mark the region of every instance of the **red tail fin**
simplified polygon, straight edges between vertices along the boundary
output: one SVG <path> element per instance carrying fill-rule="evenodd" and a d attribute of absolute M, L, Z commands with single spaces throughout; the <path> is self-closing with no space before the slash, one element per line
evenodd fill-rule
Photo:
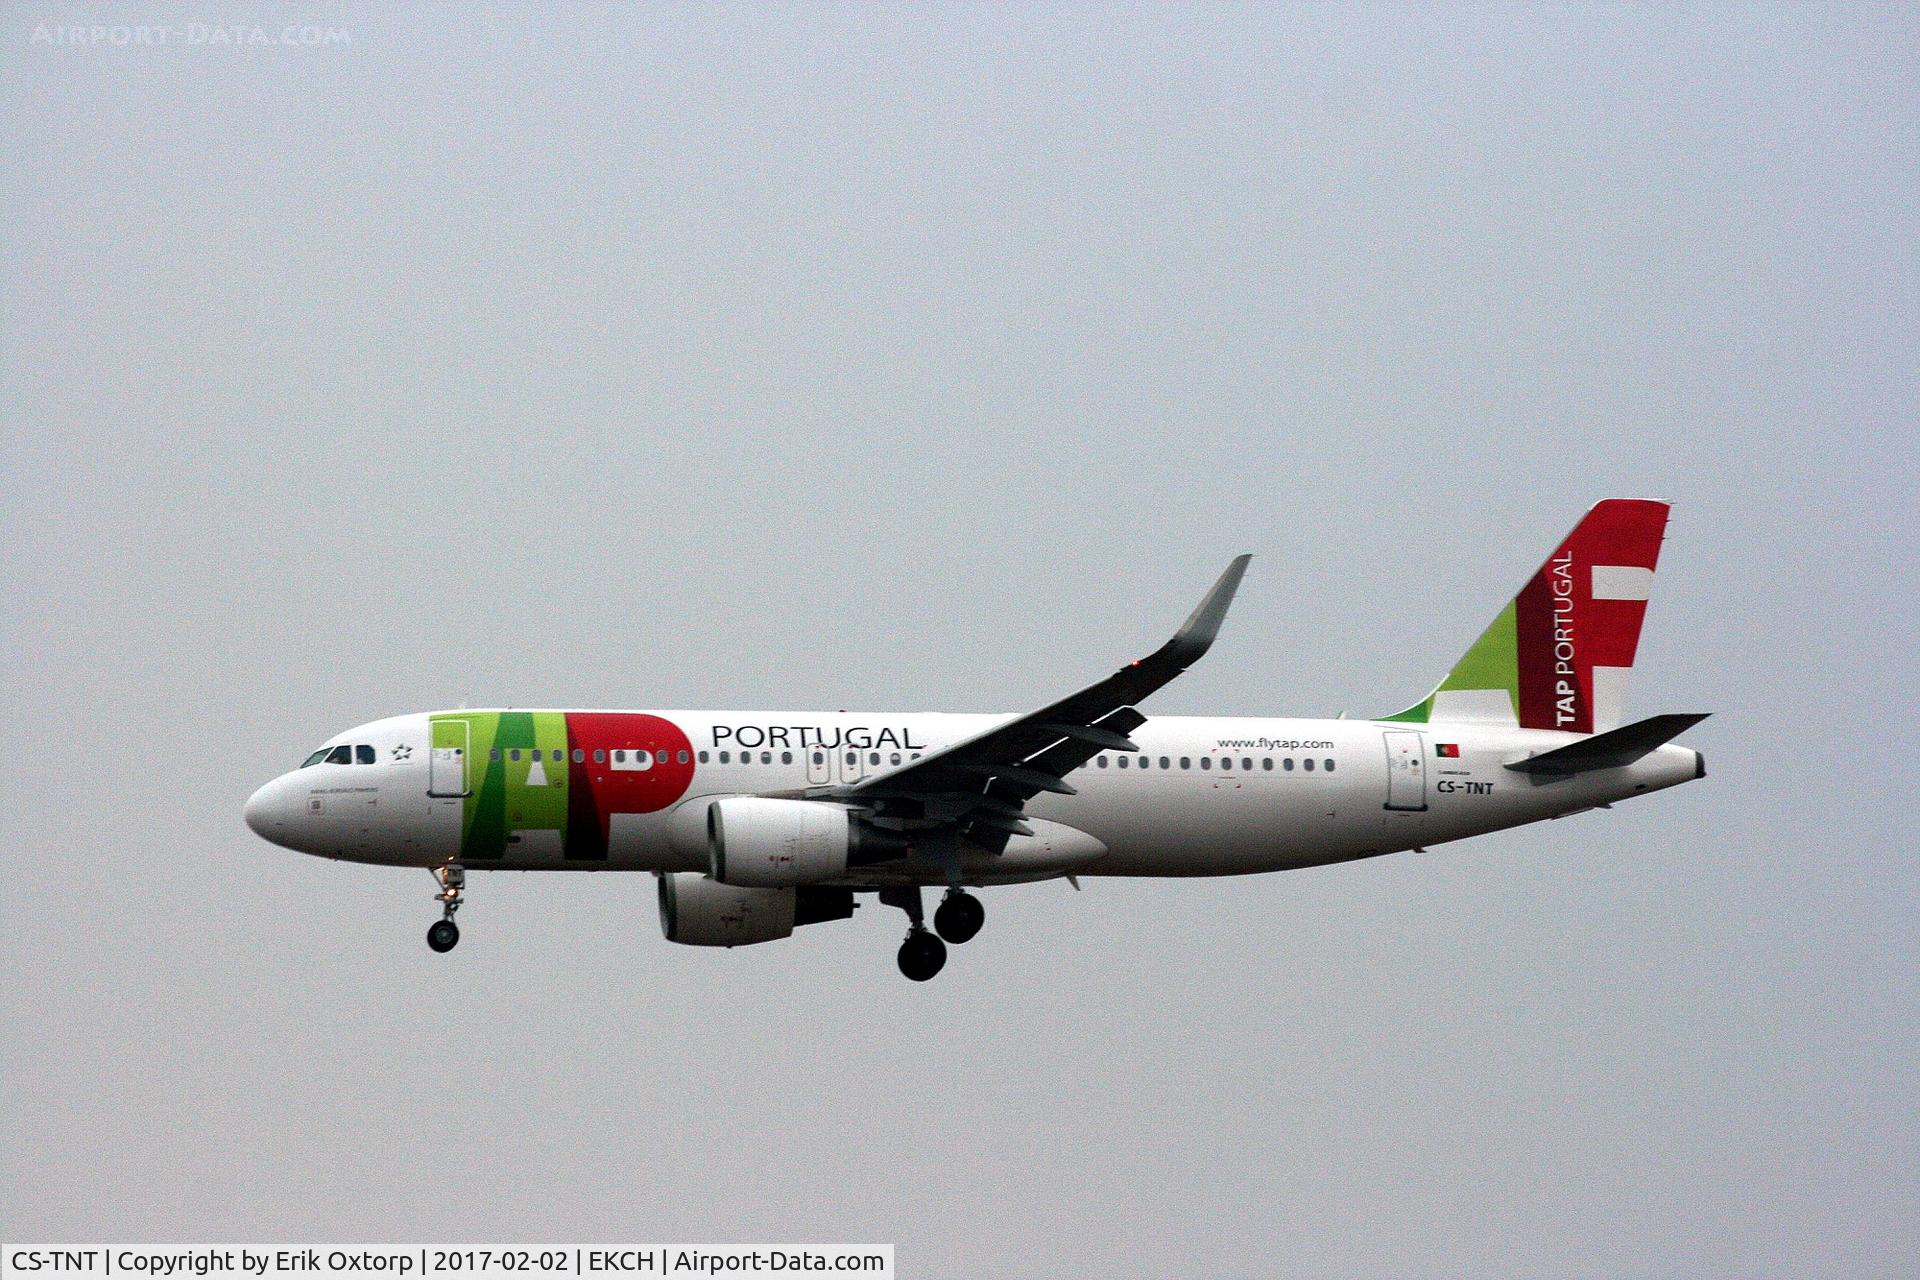
<path fill-rule="evenodd" d="M 1516 619 L 1520 726 L 1592 733 L 1619 726 L 1627 672 L 1633 665 L 1669 512 L 1668 504 L 1639 500 L 1607 500 L 1595 506 L 1518 596 Z"/>
<path fill-rule="evenodd" d="M 1627 674 L 1633 663 L 1670 508 L 1657 501 L 1610 499 L 1594 506 L 1428 698 L 1388 719 L 1403 721 L 1478 721 L 1584 733 L 1602 732 L 1620 725 Z"/>

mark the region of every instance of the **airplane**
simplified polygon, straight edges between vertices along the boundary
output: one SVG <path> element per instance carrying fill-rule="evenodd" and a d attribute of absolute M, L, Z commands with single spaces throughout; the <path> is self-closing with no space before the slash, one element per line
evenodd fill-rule
<path fill-rule="evenodd" d="M 1703 756 L 1672 741 L 1706 716 L 1669 713 L 1623 725 L 1622 706 L 1670 510 L 1664 502 L 1610 498 L 1591 509 L 1431 692 L 1405 709 L 1366 720 L 1147 716 L 1138 705 L 1209 652 L 1251 558 L 1237 556 L 1169 642 L 1077 692 L 1026 714 L 460 709 L 383 718 L 336 735 L 249 798 L 243 816 L 254 833 L 288 849 L 334 859 L 431 870 L 442 912 L 427 934 L 433 952 L 452 950 L 469 870 L 649 871 L 655 875 L 663 934 L 675 944 L 730 947 L 784 940 L 798 928 L 852 917 L 862 894 L 905 912 L 909 928 L 896 960 L 906 978 L 924 983 L 982 929 L 986 913 L 973 889 L 1067 878 L 1231 876 L 1329 865 L 1407 851 L 1599 808 L 1706 776 Z M 928 929 L 921 892 L 944 889 Z"/>

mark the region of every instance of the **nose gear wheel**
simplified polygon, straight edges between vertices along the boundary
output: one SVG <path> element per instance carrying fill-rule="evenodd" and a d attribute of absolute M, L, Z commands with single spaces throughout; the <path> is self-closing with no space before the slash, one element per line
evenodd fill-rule
<path fill-rule="evenodd" d="M 434 898 L 443 904 L 443 917 L 430 927 L 427 936 L 428 946 L 437 953 L 449 952 L 459 941 L 459 930 L 454 917 L 462 902 L 465 883 L 465 870 L 462 864 L 450 861 L 432 872 L 442 889 Z"/>

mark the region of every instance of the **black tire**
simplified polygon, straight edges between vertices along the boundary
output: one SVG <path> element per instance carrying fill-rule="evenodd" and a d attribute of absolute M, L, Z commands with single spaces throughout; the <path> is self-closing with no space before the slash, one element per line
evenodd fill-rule
<path fill-rule="evenodd" d="M 934 928 L 946 942 L 957 945 L 966 943 L 978 934 L 983 926 L 985 917 L 984 907 L 977 898 L 965 893 L 952 893 L 942 900 L 934 914 Z"/>
<path fill-rule="evenodd" d="M 947 948 L 940 938 L 923 930 L 916 930 L 903 942 L 898 954 L 898 963 L 902 974 L 914 982 L 925 982 L 937 975 L 947 961 Z"/>
<path fill-rule="evenodd" d="M 452 950 L 459 940 L 459 930 L 452 921 L 443 919 L 434 923 L 427 932 L 427 940 L 429 947 L 437 953 L 444 953 Z"/>

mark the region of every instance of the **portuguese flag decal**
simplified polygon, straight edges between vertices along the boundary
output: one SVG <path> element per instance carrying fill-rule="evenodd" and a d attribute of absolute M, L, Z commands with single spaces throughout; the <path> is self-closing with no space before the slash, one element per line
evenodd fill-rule
<path fill-rule="evenodd" d="M 1460 757 L 1460 747 L 1456 744 L 1438 743 L 1435 748 L 1437 758 L 1456 759 Z"/>

